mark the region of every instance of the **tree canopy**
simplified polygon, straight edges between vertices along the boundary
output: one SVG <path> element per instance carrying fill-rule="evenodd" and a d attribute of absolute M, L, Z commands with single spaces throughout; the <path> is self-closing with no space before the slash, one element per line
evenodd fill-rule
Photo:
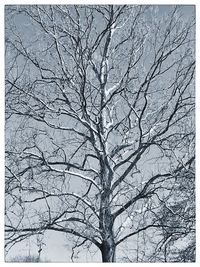
<path fill-rule="evenodd" d="M 195 261 L 195 165 L 195 120 L 194 116 L 195 104 L 194 78 L 195 72 L 195 29 L 194 6 L 166 6 L 166 11 L 158 6 L 133 5 L 39 5 L 21 6 L 6 6 L 5 13 L 6 22 L 5 37 L 6 61 L 5 71 L 6 105 L 6 202 L 5 251 L 33 235 L 45 235 L 46 231 L 62 232 L 67 235 L 72 245 L 72 262 L 77 251 L 85 249 L 96 249 L 102 256 L 102 262 L 124 261 L 142 262 Z"/>

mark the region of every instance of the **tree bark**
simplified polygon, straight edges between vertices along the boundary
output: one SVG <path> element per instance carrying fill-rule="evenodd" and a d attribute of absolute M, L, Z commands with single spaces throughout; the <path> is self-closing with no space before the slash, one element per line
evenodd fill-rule
<path fill-rule="evenodd" d="M 114 243 L 112 239 L 112 237 L 108 239 L 104 241 L 103 241 L 101 250 L 102 256 L 102 262 L 114 262 L 116 261 L 115 256 L 115 248 L 116 248 Z"/>
<path fill-rule="evenodd" d="M 112 215 L 109 203 L 109 199 L 110 191 L 106 189 L 102 195 L 101 203 L 100 222 L 100 228 L 102 232 L 102 234 L 103 240 L 101 245 L 102 261 L 105 262 L 115 262 L 115 247 L 116 249 L 114 238 L 113 228 L 113 224 L 114 220 Z"/>

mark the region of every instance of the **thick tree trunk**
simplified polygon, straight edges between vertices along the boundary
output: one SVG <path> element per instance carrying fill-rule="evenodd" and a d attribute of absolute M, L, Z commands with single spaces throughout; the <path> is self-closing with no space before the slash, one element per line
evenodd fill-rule
<path fill-rule="evenodd" d="M 111 183 L 113 176 L 113 172 L 109 168 L 109 164 L 107 160 L 106 156 L 102 159 L 101 164 L 101 179 L 103 191 L 102 190 L 100 205 L 100 214 L 99 227 L 102 233 L 102 242 L 101 246 L 102 260 L 104 262 L 115 262 L 115 247 L 116 249 L 113 230 L 113 225 L 114 221 L 111 210 L 110 201 L 111 192 L 110 187 L 111 189 Z"/>
<path fill-rule="evenodd" d="M 113 229 L 113 218 L 111 214 L 111 211 L 109 203 L 109 193 L 105 191 L 103 195 L 102 193 L 101 209 L 100 216 L 100 228 L 102 232 L 102 236 L 103 240 L 101 245 L 102 261 L 105 262 L 115 262 L 115 247 L 116 249 L 115 243 Z"/>
<path fill-rule="evenodd" d="M 104 241 L 103 240 L 101 252 L 102 254 L 102 262 L 115 262 L 115 245 L 112 241 L 111 238 L 109 241 L 109 239 Z"/>

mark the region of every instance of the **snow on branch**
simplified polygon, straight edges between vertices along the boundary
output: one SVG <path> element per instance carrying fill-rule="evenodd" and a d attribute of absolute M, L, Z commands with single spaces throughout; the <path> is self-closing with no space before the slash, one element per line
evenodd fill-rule
<path fill-rule="evenodd" d="M 60 173 L 67 174 L 78 177 L 82 179 L 90 182 L 100 191 L 101 191 L 101 188 L 99 186 L 93 179 L 83 175 L 79 173 L 72 172 L 67 170 L 63 170 L 55 168 L 51 167 L 53 166 L 48 165 L 51 171 L 59 172 Z"/>

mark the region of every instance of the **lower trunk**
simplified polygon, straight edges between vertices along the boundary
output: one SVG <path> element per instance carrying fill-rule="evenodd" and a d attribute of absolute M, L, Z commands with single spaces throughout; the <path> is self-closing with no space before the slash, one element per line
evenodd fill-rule
<path fill-rule="evenodd" d="M 101 196 L 100 208 L 100 212 L 99 229 L 101 230 L 102 234 L 102 241 L 101 245 L 102 261 L 105 262 L 115 262 L 115 247 L 116 249 L 115 243 L 113 229 L 113 225 L 114 221 L 111 210 L 110 202 L 110 198 L 111 192 L 110 190 L 112 178 L 112 174 L 106 167 L 105 169 L 106 164 L 107 163 L 103 164 L 102 165 L 102 176 L 101 178 L 103 190 Z"/>
<path fill-rule="evenodd" d="M 111 240 L 105 240 L 107 241 L 103 241 L 101 250 L 102 256 L 102 261 L 105 262 L 115 262 L 115 246 Z"/>

